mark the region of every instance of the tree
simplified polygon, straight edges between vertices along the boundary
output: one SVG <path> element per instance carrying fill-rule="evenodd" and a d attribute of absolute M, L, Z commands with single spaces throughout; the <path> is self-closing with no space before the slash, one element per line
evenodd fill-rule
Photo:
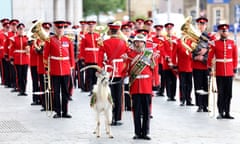
<path fill-rule="evenodd" d="M 115 12 L 119 9 L 125 10 L 126 4 L 126 0 L 83 0 L 83 8 L 84 16 L 93 15 L 97 15 L 98 19 L 97 20 L 99 23 L 99 14 L 104 13 L 106 14 L 107 13 L 111 11 L 111 12 Z"/>

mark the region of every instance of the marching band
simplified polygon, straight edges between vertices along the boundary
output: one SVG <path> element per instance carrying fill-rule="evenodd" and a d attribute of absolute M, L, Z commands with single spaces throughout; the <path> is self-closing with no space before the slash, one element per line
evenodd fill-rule
<path fill-rule="evenodd" d="M 27 96 L 26 90 L 28 66 L 30 66 L 32 79 L 32 101 L 31 105 L 42 105 L 42 111 L 47 111 L 51 101 L 45 94 L 46 90 L 50 87 L 49 91 L 52 101 L 52 110 L 56 113 L 52 118 L 69 118 L 73 117 L 68 113 L 68 103 L 71 98 L 73 86 L 77 83 L 82 92 L 90 92 L 89 96 L 92 96 L 93 85 L 96 84 L 96 69 L 89 68 L 84 72 L 79 70 L 88 65 L 97 65 L 102 67 L 104 63 L 110 66 L 108 70 L 112 72 L 111 81 L 110 85 L 114 104 L 112 125 L 121 125 L 120 121 L 124 105 L 127 104 L 127 109 L 133 111 L 135 131 L 134 139 L 143 139 L 150 140 L 149 133 L 150 118 L 152 118 L 151 110 L 152 96 L 167 96 L 167 102 L 176 101 L 177 81 L 179 77 L 179 96 L 180 106 L 198 106 L 197 112 L 210 112 L 209 105 L 209 80 L 213 73 L 215 73 L 217 85 L 218 99 L 217 101 L 218 113 L 217 119 L 235 119 L 230 114 L 230 106 L 232 95 L 232 85 L 233 77 L 236 72 L 237 64 L 237 48 L 235 43 L 228 38 L 229 25 L 225 23 L 218 24 L 218 29 L 220 38 L 216 38 L 214 34 L 206 31 L 208 19 L 205 17 L 199 17 L 196 21 L 197 27 L 200 33 L 196 41 L 193 37 L 187 38 L 179 38 L 175 36 L 173 30 L 174 25 L 171 21 L 163 25 L 154 25 L 152 20 L 146 20 L 139 18 L 135 21 L 131 21 L 120 24 L 116 22 L 107 24 L 107 31 L 100 32 L 96 30 L 97 21 L 79 21 L 80 25 L 76 25 L 72 26 L 73 37 L 64 32 L 72 24 L 66 21 L 42 22 L 40 28 L 40 32 L 35 30 L 39 27 L 33 27 L 31 37 L 25 34 L 25 25 L 16 19 L 10 20 L 6 18 L 1 20 L 2 28 L 0 32 L 0 68 L 1 84 L 8 88 L 13 88 L 12 92 L 19 92 L 18 96 Z M 124 89 L 129 91 L 130 97 L 124 97 Z M 194 88 L 195 104 L 192 99 L 192 90 Z M 212 72 L 213 60 L 216 67 L 216 71 Z M 50 35 L 50 30 L 53 26 L 55 32 Z M 127 76 L 129 79 L 128 83 L 123 82 Z M 49 85 L 43 80 L 48 77 Z M 48 38 L 41 38 L 46 33 Z M 187 30 L 194 35 L 194 31 Z M 181 34 L 186 35 L 186 31 Z M 190 47 L 193 51 L 188 51 Z M 161 31 L 165 30 L 166 34 Z"/>

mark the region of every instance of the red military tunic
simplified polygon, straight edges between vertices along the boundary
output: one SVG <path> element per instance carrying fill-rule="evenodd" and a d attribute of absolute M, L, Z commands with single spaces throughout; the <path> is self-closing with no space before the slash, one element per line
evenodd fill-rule
<path fill-rule="evenodd" d="M 38 74 L 45 74 L 46 72 L 44 67 L 43 58 L 43 49 L 41 52 L 37 52 L 37 70 Z M 45 42 L 42 42 L 42 41 L 38 39 L 36 43 L 37 47 L 38 46 L 41 44 L 44 48 Z"/>
<path fill-rule="evenodd" d="M 153 42 L 157 44 L 158 44 L 158 48 L 156 52 L 159 54 L 158 61 L 158 63 L 163 64 L 163 56 L 164 44 L 165 38 L 162 36 L 158 37 L 153 37 Z"/>
<path fill-rule="evenodd" d="M 117 37 L 111 37 L 111 38 L 106 40 L 103 42 L 103 46 L 100 48 L 99 55 L 99 60 L 98 65 L 101 67 L 103 67 L 104 55 L 105 52 L 107 56 L 107 65 L 111 65 L 112 66 L 114 71 L 113 76 L 116 77 L 125 77 L 124 70 L 126 66 L 126 65 L 121 57 L 122 55 L 128 51 L 128 48 L 125 41 Z M 112 71 L 111 69 L 110 71 Z"/>
<path fill-rule="evenodd" d="M 136 78 L 133 82 L 130 87 L 130 94 L 148 94 L 152 95 L 152 68 L 150 66 L 146 66 L 142 71 Z M 133 50 L 130 50 L 130 52 L 128 52 L 128 55 L 129 59 L 127 60 L 127 64 L 129 68 L 128 71 L 129 74 L 135 63 L 134 61 L 133 63 L 134 58 L 138 56 L 143 54 L 143 52 L 139 53 Z"/>
<path fill-rule="evenodd" d="M 17 35 L 19 36 L 14 37 L 12 46 L 10 50 L 10 57 L 14 59 L 14 64 L 19 65 L 24 65 L 29 64 L 29 56 L 30 46 L 28 44 L 28 38 L 25 36 L 21 36 Z"/>
<path fill-rule="evenodd" d="M 178 72 L 192 72 L 192 54 L 185 49 L 182 45 L 180 40 L 177 42 L 179 43 L 177 48 L 175 49 L 173 53 L 173 57 L 175 57 L 175 59 L 173 59 L 173 63 L 175 66 L 176 64 L 178 68 Z"/>
<path fill-rule="evenodd" d="M 72 67 L 73 69 L 75 64 L 74 61 L 74 49 L 71 40 L 64 36 L 63 36 L 59 38 L 56 36 L 51 36 L 49 43 L 47 40 L 45 43 L 43 55 L 44 60 L 44 64 L 47 65 L 47 61 L 49 56 L 50 58 L 50 75 L 59 76 L 70 75 L 70 70 Z"/>
<path fill-rule="evenodd" d="M 214 57 L 215 55 L 216 61 L 216 76 L 232 76 L 234 75 L 234 71 L 237 67 L 238 61 L 238 53 L 236 45 L 235 45 L 233 40 L 230 40 L 228 39 L 224 41 L 223 40 L 219 40 L 215 41 L 215 46 L 212 46 L 209 52 L 208 59 L 208 67 L 211 68 L 212 64 L 212 60 Z"/>
<path fill-rule="evenodd" d="M 163 64 L 163 70 L 166 70 L 171 69 L 169 66 L 167 61 L 166 60 L 168 57 L 171 61 L 172 60 L 174 59 L 173 54 L 173 50 L 176 49 L 177 45 L 178 45 L 178 41 L 177 37 L 173 36 L 172 35 L 169 39 L 169 37 L 165 38 L 164 44 L 163 55 L 164 59 Z"/>
<path fill-rule="evenodd" d="M 79 31 L 78 43 L 79 41 L 78 55 L 78 59 L 84 59 L 83 55 L 81 55 L 81 51 L 82 41 L 85 37 L 85 34 L 81 31 L 80 33 Z"/>
<path fill-rule="evenodd" d="M 12 40 L 13 42 L 15 35 L 16 37 L 16 33 L 12 32 L 8 32 L 7 34 L 7 38 L 4 44 L 4 57 L 5 55 L 8 59 L 5 60 L 9 60 L 10 57 L 14 57 L 12 56 L 10 56 L 10 50 L 12 46 Z"/>
<path fill-rule="evenodd" d="M 87 33 L 86 35 L 85 33 L 85 37 L 82 40 L 80 50 L 80 55 L 79 57 L 84 59 L 85 61 L 85 63 L 98 63 L 99 48 L 98 45 L 97 40 L 98 40 L 100 35 L 97 33 Z"/>
<path fill-rule="evenodd" d="M 0 32 L 0 58 L 1 60 L 4 56 L 4 44 L 7 38 L 7 36 L 4 32 Z"/>
<path fill-rule="evenodd" d="M 38 63 L 37 57 L 38 55 L 36 51 L 34 46 L 32 44 L 30 51 L 30 66 L 37 66 L 37 61 Z"/>

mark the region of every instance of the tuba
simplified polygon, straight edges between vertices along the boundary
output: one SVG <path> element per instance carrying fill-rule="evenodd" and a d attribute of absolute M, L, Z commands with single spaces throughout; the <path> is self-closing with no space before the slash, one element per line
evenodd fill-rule
<path fill-rule="evenodd" d="M 44 29 L 42 27 L 42 22 L 43 21 L 39 20 L 37 21 L 32 25 L 27 34 L 27 35 L 29 39 L 29 41 L 33 41 L 34 47 L 35 47 L 37 51 L 42 51 L 43 46 L 45 41 L 49 41 L 49 37 L 50 38 L 48 33 L 46 33 Z M 37 40 L 39 39 L 41 41 L 40 44 L 37 44 Z"/>
<path fill-rule="evenodd" d="M 181 30 L 183 34 L 182 35 L 181 39 L 182 45 L 188 50 L 186 51 L 193 52 L 195 50 L 200 42 L 200 41 L 204 41 L 211 44 L 213 43 L 209 40 L 209 38 L 203 35 L 202 34 L 201 32 L 196 30 L 191 23 L 192 23 L 192 17 L 190 16 L 188 16 L 185 20 L 184 24 L 181 26 Z"/>

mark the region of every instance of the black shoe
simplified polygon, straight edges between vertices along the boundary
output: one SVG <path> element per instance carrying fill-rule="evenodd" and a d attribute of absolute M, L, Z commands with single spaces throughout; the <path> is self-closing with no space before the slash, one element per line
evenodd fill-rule
<path fill-rule="evenodd" d="M 184 106 L 184 103 L 181 103 L 180 106 Z"/>
<path fill-rule="evenodd" d="M 150 115 L 150 119 L 154 118 L 152 117 L 154 116 Z"/>
<path fill-rule="evenodd" d="M 159 96 L 164 97 L 164 94 L 160 92 L 158 92 L 157 91 L 156 96 Z"/>
<path fill-rule="evenodd" d="M 217 119 L 223 119 L 224 118 L 223 114 L 219 114 L 216 118 Z"/>
<path fill-rule="evenodd" d="M 138 135 L 136 135 L 132 138 L 135 139 L 141 139 L 142 137 Z"/>
<path fill-rule="evenodd" d="M 235 118 L 229 115 L 231 114 L 225 114 L 225 116 L 223 116 L 223 118 L 228 119 L 233 119 Z"/>
<path fill-rule="evenodd" d="M 52 117 L 55 118 L 61 118 L 61 115 L 60 114 L 56 114 Z"/>
<path fill-rule="evenodd" d="M 205 106 L 203 109 L 203 112 L 210 112 L 212 111 L 208 110 Z"/>
<path fill-rule="evenodd" d="M 69 97 L 68 100 L 71 101 L 73 100 L 72 97 Z"/>
<path fill-rule="evenodd" d="M 40 110 L 41 112 L 46 111 L 46 110 L 47 109 L 43 108 Z"/>
<path fill-rule="evenodd" d="M 40 105 L 36 102 L 32 102 L 31 104 L 32 106 L 35 105 Z"/>
<path fill-rule="evenodd" d="M 27 96 L 27 94 L 25 93 L 20 93 L 16 96 Z"/>
<path fill-rule="evenodd" d="M 72 116 L 68 114 L 63 114 L 62 117 L 65 118 L 72 118 Z"/>
<path fill-rule="evenodd" d="M 12 92 L 18 92 L 18 90 L 17 89 L 13 89 L 13 90 L 10 91 Z"/>
<path fill-rule="evenodd" d="M 114 123 L 113 121 L 111 125 L 114 126 L 119 126 L 123 124 L 120 122 L 114 121 Z"/>
<path fill-rule="evenodd" d="M 146 140 L 150 140 L 152 139 L 148 136 L 146 135 L 141 137 L 143 138 L 142 139 Z"/>
<path fill-rule="evenodd" d="M 200 107 L 198 107 L 197 112 L 202 112 L 203 109 Z"/>
<path fill-rule="evenodd" d="M 185 104 L 188 106 L 194 106 L 194 104 L 190 103 Z"/>
<path fill-rule="evenodd" d="M 167 101 L 176 101 L 176 99 L 174 98 L 168 98 Z"/>

